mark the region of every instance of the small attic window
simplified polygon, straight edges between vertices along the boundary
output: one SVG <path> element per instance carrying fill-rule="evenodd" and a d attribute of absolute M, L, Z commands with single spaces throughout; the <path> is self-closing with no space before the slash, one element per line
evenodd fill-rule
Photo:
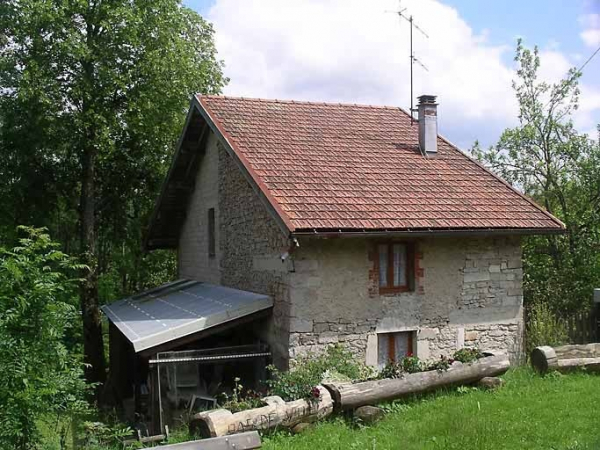
<path fill-rule="evenodd" d="M 215 208 L 209 208 L 208 211 L 208 256 L 212 258 L 216 256 L 216 251 L 215 228 Z"/>

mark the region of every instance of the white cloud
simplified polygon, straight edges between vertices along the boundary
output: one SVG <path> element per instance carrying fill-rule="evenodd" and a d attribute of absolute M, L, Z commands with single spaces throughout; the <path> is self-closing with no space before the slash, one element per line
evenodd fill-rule
<path fill-rule="evenodd" d="M 580 34 L 580 36 L 583 41 L 588 47 L 597 48 L 600 44 L 600 14 L 593 13 L 581 16 L 579 20 L 581 25 L 584 29 Z"/>
<path fill-rule="evenodd" d="M 217 0 L 207 16 L 215 25 L 219 56 L 226 61 L 226 74 L 232 79 L 225 94 L 256 97 L 392 105 L 408 108 L 410 104 L 409 23 L 386 11 L 399 9 L 395 0 L 297 0 L 293 2 L 278 0 Z M 488 31 L 475 32 L 460 16 L 457 10 L 434 0 L 404 0 L 401 6 L 414 15 L 415 22 L 430 35 L 428 40 L 418 32 L 414 32 L 415 55 L 427 66 L 428 72 L 415 64 L 415 97 L 423 93 L 439 95 L 441 132 L 464 148 L 477 139 L 487 144 L 494 142 L 504 128 L 516 122 L 517 107 L 511 87 L 514 70 L 503 61 L 514 51 L 514 43 L 504 46 L 491 45 L 487 39 Z M 570 65 L 561 53 L 551 51 L 565 60 L 557 58 L 563 75 Z"/>

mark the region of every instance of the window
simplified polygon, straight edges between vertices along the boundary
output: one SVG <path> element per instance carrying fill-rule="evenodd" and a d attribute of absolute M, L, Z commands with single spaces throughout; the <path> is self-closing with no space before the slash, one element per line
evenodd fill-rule
<path fill-rule="evenodd" d="M 378 365 L 382 367 L 391 362 L 396 362 L 407 356 L 413 356 L 414 348 L 414 331 L 409 331 L 407 332 L 385 333 L 378 334 Z"/>
<path fill-rule="evenodd" d="M 208 211 L 208 253 L 209 257 L 215 257 L 216 253 L 215 232 L 215 209 L 211 207 Z"/>
<path fill-rule="evenodd" d="M 379 293 L 389 293 L 409 291 L 414 290 L 414 247 L 411 243 L 393 242 L 388 243 L 381 243 L 377 245 L 377 258 L 379 285 Z"/>

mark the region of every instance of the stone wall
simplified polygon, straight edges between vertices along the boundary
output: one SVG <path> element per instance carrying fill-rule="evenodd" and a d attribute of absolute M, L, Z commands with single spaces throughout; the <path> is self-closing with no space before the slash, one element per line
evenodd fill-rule
<path fill-rule="evenodd" d="M 272 316 L 267 327 L 262 326 L 256 332 L 271 345 L 275 363 L 284 368 L 287 364 L 288 352 L 289 305 L 288 284 L 289 261 L 282 262 L 281 255 L 288 251 L 288 238 L 278 226 L 236 164 L 219 142 L 216 136 L 211 133 L 196 178 L 195 189 L 188 207 L 187 216 L 180 235 L 179 250 L 179 277 L 188 278 L 270 295 L 275 303 Z M 208 208 L 215 208 L 215 220 L 216 256 L 208 256 Z"/>
<path fill-rule="evenodd" d="M 289 245 L 287 237 L 278 226 L 232 158 L 219 144 L 219 219 L 221 262 L 221 283 L 226 286 L 270 295 L 274 301 L 273 314 L 266 329 L 257 330 L 266 341 L 270 344 L 275 364 L 281 367 L 286 367 L 288 358 L 289 299 L 288 285 L 289 261 L 282 261 L 281 255 L 288 251 Z"/>
<path fill-rule="evenodd" d="M 424 360 L 450 354 L 465 345 L 476 345 L 483 349 L 509 351 L 514 358 L 520 353 L 522 330 L 522 277 L 520 240 L 516 238 L 428 238 L 415 241 L 417 257 L 417 284 L 413 292 L 390 295 L 379 295 L 374 274 L 373 242 L 366 239 L 303 239 L 294 257 L 295 271 L 291 276 L 290 358 L 311 352 L 319 352 L 329 344 L 341 342 L 370 364 L 377 365 L 377 333 L 413 331 L 415 335 L 415 353 Z"/>
<path fill-rule="evenodd" d="M 290 250 L 288 238 L 278 226 L 232 158 L 211 133 L 199 170 L 194 191 L 180 238 L 179 253 L 179 275 L 184 277 L 271 295 L 276 305 L 267 326 L 255 331 L 271 345 L 276 365 L 285 367 L 288 361 L 308 352 L 319 352 L 332 343 L 341 342 L 370 364 L 377 364 L 377 334 L 406 331 L 414 332 L 415 352 L 420 358 L 429 359 L 450 354 L 464 345 L 476 345 L 485 350 L 508 350 L 514 356 L 520 354 L 522 341 L 522 281 L 520 238 L 424 238 L 415 241 L 415 291 L 391 295 L 379 295 L 374 241 L 366 238 L 330 239 L 304 238 L 288 259 L 282 262 L 281 256 Z M 215 208 L 217 255 L 208 257 L 207 226 L 208 208 Z"/>

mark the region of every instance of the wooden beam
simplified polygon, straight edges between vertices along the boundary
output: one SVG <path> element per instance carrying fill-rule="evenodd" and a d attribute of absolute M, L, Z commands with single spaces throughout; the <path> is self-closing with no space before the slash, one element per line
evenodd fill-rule
<path fill-rule="evenodd" d="M 261 449 L 261 440 L 258 432 L 253 431 L 230 436 L 219 437 L 215 438 L 199 440 L 164 446 L 159 447 L 162 450 L 246 450 Z M 153 449 L 147 448 L 141 450 L 151 450 Z"/>

